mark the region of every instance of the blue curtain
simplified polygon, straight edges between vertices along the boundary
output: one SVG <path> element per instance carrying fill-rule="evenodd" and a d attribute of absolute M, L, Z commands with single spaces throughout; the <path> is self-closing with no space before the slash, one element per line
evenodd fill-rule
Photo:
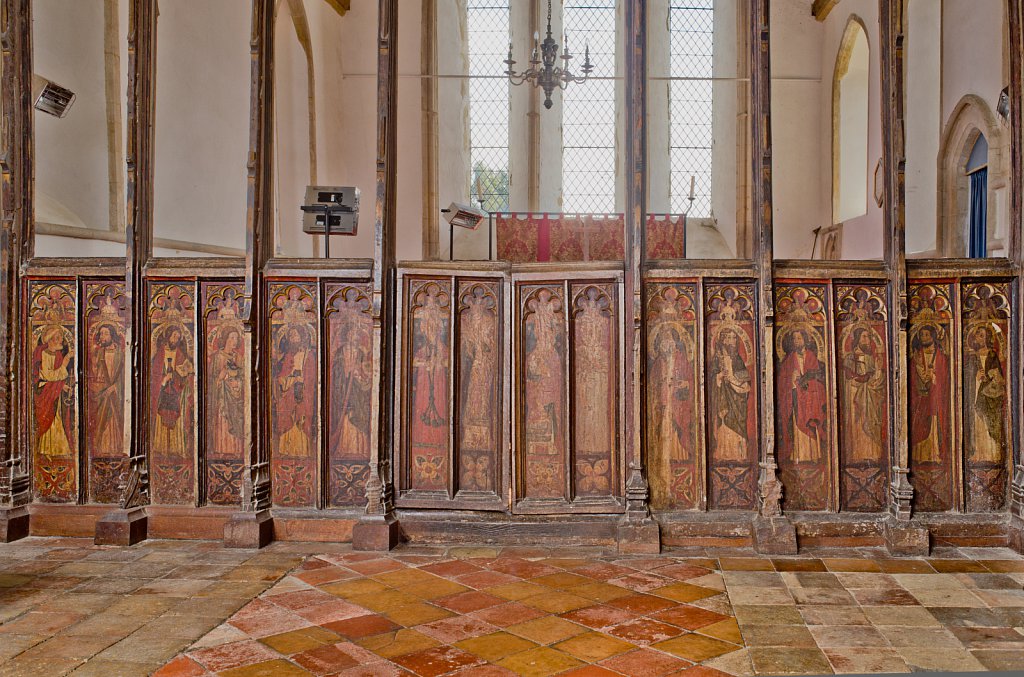
<path fill-rule="evenodd" d="M 970 209 L 969 258 L 983 258 L 987 256 L 987 167 L 970 174 Z"/>

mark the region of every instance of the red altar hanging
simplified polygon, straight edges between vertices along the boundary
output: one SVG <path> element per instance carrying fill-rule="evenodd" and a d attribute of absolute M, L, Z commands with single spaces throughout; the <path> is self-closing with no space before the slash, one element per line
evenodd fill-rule
<path fill-rule="evenodd" d="M 515 263 L 624 260 L 624 214 L 496 213 L 494 217 L 497 236 L 497 259 Z M 685 214 L 647 214 L 647 259 L 662 259 L 685 258 Z"/>

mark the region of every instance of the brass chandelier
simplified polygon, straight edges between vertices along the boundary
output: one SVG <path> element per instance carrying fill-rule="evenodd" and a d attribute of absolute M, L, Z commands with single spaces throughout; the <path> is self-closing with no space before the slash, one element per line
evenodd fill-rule
<path fill-rule="evenodd" d="M 511 41 L 507 58 L 504 62 L 507 66 L 505 73 L 511 83 L 516 86 L 528 83 L 543 90 L 545 94 L 544 107 L 549 110 L 553 104 L 551 96 L 556 87 L 564 91 L 570 83 L 584 83 L 595 69 L 589 58 L 589 45 L 585 44 L 585 57 L 581 69 L 582 75 L 576 75 L 569 69 L 569 61 L 574 58 L 567 47 L 567 34 L 563 34 L 563 45 L 559 56 L 559 46 L 552 36 L 551 19 L 551 0 L 548 0 L 547 19 L 547 35 L 538 47 L 538 34 L 534 33 L 534 45 L 529 63 L 530 67 L 521 73 L 517 73 L 514 68 L 516 62 L 513 58 Z M 560 57 L 563 63 L 562 67 L 555 64 Z"/>

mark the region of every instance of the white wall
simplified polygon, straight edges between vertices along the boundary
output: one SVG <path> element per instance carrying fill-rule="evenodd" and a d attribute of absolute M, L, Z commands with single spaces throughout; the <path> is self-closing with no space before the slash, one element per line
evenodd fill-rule
<path fill-rule="evenodd" d="M 906 246 L 908 254 L 931 252 L 936 249 L 937 197 L 939 139 L 942 126 L 941 100 L 942 92 L 942 0 L 909 0 L 906 21 L 905 60 L 906 171 L 905 175 L 906 223 Z"/>

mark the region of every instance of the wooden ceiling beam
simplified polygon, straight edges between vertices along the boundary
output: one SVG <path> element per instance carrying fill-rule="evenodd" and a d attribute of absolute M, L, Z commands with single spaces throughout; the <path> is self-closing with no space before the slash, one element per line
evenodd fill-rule
<path fill-rule="evenodd" d="M 335 10 L 339 15 L 344 16 L 351 6 L 351 0 L 325 0 L 329 6 Z"/>
<path fill-rule="evenodd" d="M 812 14 L 817 21 L 824 22 L 831 11 L 839 2 L 839 0 L 814 0 L 812 7 Z"/>

